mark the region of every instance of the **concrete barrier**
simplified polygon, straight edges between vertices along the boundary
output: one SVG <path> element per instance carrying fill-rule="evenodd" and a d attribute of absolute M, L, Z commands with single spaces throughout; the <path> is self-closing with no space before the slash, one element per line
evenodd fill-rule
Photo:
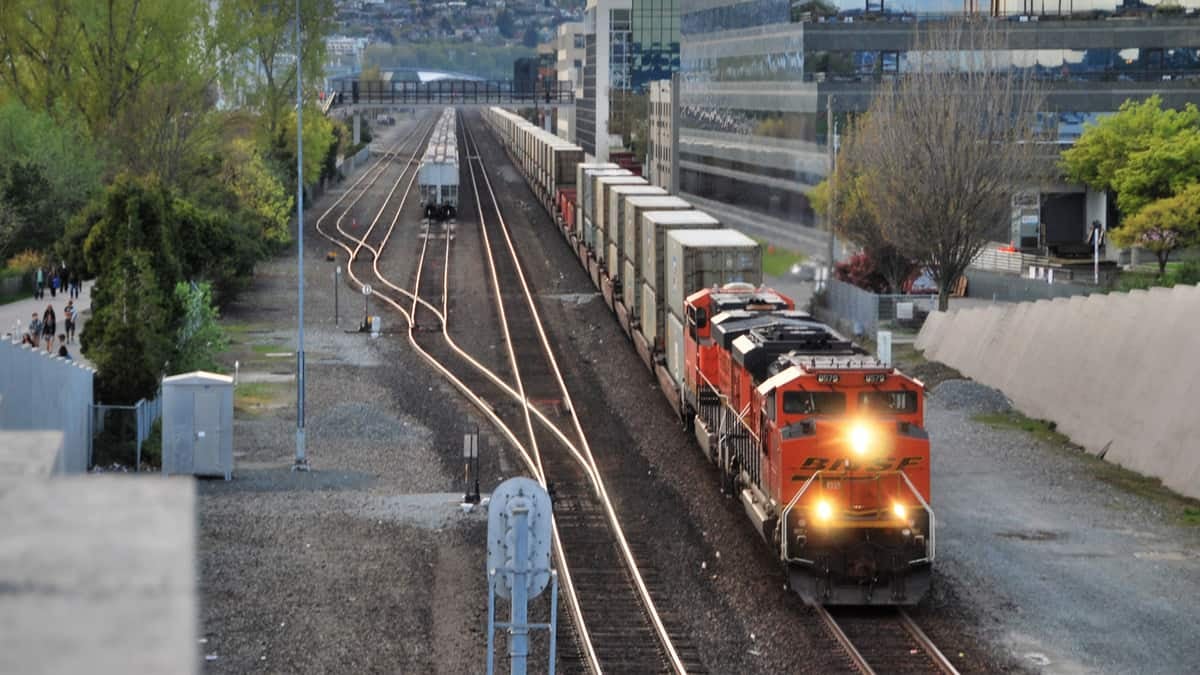
<path fill-rule="evenodd" d="M 1200 286 L 1183 286 L 1120 294 L 1079 296 L 931 313 L 915 342 L 927 357 L 954 367 L 968 377 L 1003 391 L 1026 416 L 1055 421 L 1059 430 L 1089 451 L 1127 468 L 1161 479 L 1166 486 L 1184 495 L 1200 499 L 1200 416 L 1194 412 L 1200 388 L 1194 361 L 1200 337 Z"/>

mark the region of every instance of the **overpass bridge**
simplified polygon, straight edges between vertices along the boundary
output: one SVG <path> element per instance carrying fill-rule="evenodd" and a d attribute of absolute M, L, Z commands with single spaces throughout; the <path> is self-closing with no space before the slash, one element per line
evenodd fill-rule
<path fill-rule="evenodd" d="M 496 106 L 517 107 L 547 107 L 555 108 L 575 106 L 574 91 L 572 83 L 553 80 L 539 82 L 532 88 L 515 87 L 513 81 L 491 81 L 440 79 L 430 81 L 341 79 L 333 82 L 322 105 L 327 110 L 341 110 L 345 114 L 400 108 L 412 108 L 454 106 L 467 108 Z"/>

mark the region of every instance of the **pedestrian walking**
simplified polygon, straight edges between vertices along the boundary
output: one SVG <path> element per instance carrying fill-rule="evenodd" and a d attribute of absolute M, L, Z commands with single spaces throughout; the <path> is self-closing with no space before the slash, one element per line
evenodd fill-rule
<path fill-rule="evenodd" d="M 42 317 L 42 334 L 45 346 L 45 349 L 48 353 L 52 348 L 57 326 L 56 315 L 53 309 L 52 305 L 47 305 Z"/>
<path fill-rule="evenodd" d="M 70 278 L 71 282 L 70 285 L 70 299 L 78 299 L 81 288 L 81 280 L 78 272 L 72 271 Z"/>
<path fill-rule="evenodd" d="M 59 289 L 61 282 L 60 274 L 56 272 L 51 276 L 50 284 L 51 294 L 52 298 L 56 297 L 57 292 Z"/>
<path fill-rule="evenodd" d="M 43 269 L 39 266 L 36 271 L 35 298 L 40 300 L 43 296 L 44 282 L 44 276 Z"/>
<path fill-rule="evenodd" d="M 42 324 L 37 313 L 33 311 L 27 333 L 31 338 L 31 344 L 36 347 L 40 344 Z"/>
<path fill-rule="evenodd" d="M 77 311 L 73 303 L 73 300 L 69 300 L 64 310 L 64 324 L 66 340 L 68 343 L 73 341 L 77 322 Z"/>

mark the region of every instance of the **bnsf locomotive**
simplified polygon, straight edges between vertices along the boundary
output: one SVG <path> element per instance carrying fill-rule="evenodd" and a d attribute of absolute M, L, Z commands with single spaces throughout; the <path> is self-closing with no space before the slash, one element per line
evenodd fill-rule
<path fill-rule="evenodd" d="M 540 200 L 551 213 L 686 427 L 693 430 L 702 452 L 719 467 L 723 492 L 740 500 L 752 524 L 785 567 L 791 588 L 809 600 L 825 604 L 915 604 L 928 590 L 934 553 L 934 515 L 930 505 L 930 446 L 924 427 L 923 384 L 880 362 L 827 325 L 796 309 L 793 300 L 762 285 L 759 245 L 701 213 L 683 216 L 676 198 L 628 188 L 637 183 L 630 172 L 606 163 L 583 164 L 582 151 L 505 110 L 493 108 L 484 115 Z"/>

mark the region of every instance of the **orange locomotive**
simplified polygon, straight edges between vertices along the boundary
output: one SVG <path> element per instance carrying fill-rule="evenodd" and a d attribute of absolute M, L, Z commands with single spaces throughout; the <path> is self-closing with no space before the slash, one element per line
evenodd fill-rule
<path fill-rule="evenodd" d="M 825 325 L 796 310 L 790 298 L 743 284 L 698 291 L 687 298 L 682 417 L 693 426 L 702 450 L 722 469 L 724 491 L 740 498 L 748 516 L 787 568 L 791 587 L 808 600 L 825 604 L 915 604 L 928 589 L 934 550 L 934 516 L 930 506 L 930 445 L 923 426 L 923 384 L 876 360 Z"/>

